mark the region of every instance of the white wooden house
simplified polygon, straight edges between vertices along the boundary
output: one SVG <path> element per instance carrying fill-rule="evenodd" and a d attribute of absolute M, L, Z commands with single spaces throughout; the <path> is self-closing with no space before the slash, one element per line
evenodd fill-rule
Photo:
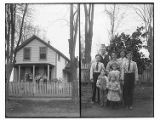
<path fill-rule="evenodd" d="M 16 57 L 16 62 L 14 68 L 14 74 L 13 81 L 25 81 L 29 79 L 29 80 L 33 81 L 38 76 L 45 77 L 46 80 L 51 81 L 57 79 L 61 79 L 65 81 L 68 81 L 69 79 L 69 74 L 65 68 L 69 61 L 69 60 L 65 55 L 55 48 L 48 43 L 45 42 L 45 41 L 34 35 L 32 37 L 26 40 L 18 47 Z M 28 77 L 26 76 L 27 74 L 28 76 Z"/>

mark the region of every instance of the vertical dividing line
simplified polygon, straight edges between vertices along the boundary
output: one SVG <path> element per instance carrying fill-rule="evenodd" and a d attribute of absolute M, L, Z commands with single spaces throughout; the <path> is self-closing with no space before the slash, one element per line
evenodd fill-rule
<path fill-rule="evenodd" d="M 81 28 L 80 24 L 80 20 L 81 16 L 80 18 L 81 7 L 80 9 L 81 5 L 79 2 L 78 6 L 79 4 L 79 107 L 80 119 L 81 117 L 81 42 L 80 38 L 81 34 L 80 33 L 81 29 L 80 26 Z"/>
<path fill-rule="evenodd" d="M 153 59 L 152 63 L 153 61 L 152 66 L 152 71 L 151 69 L 153 80 L 153 96 L 154 96 L 154 21 L 155 23 L 154 19 L 155 21 L 154 16 L 154 12 L 155 14 L 154 9 L 154 2 L 152 3 L 153 7 L 153 43 L 151 47 L 153 47 L 153 56 L 152 61 Z M 154 109 L 154 102 L 153 103 L 153 111 Z M 154 97 L 153 97 L 153 101 L 154 101 Z M 154 114 L 154 111 L 153 112 Z"/>

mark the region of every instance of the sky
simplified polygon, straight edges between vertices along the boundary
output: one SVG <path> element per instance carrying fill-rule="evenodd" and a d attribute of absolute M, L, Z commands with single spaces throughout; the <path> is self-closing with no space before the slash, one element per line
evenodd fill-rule
<path fill-rule="evenodd" d="M 69 48 L 68 39 L 70 38 L 69 34 L 70 29 L 69 28 L 69 17 L 70 9 L 69 4 L 32 4 L 29 6 L 33 9 L 32 14 L 32 24 L 39 27 L 41 30 L 41 34 L 43 35 L 38 37 L 40 37 L 46 41 L 50 41 L 50 44 L 54 47 L 56 48 L 69 58 Z M 76 56 L 80 55 L 79 54 L 79 41 L 77 38 L 76 51 Z"/>
<path fill-rule="evenodd" d="M 91 56 L 93 59 L 96 53 L 97 55 L 97 52 L 101 43 L 102 44 L 108 45 L 109 43 L 109 36 L 108 31 L 110 27 L 110 20 L 109 18 L 104 11 L 105 5 L 103 4 L 95 4 L 94 25 L 93 23 L 93 34 L 92 45 Z M 118 4 L 119 10 L 120 11 L 118 15 L 121 16 L 123 13 L 124 18 L 121 21 L 116 31 L 116 33 L 120 34 L 123 32 L 127 34 L 130 34 L 133 33 L 136 29 L 138 25 L 139 27 L 143 25 L 143 23 L 140 17 L 138 16 L 133 8 L 134 7 L 140 7 L 140 5 L 138 4 Z M 84 10 L 82 6 L 81 9 L 83 9 L 81 13 L 81 30 L 83 36 L 84 34 Z M 148 51 L 147 51 L 144 49 L 140 50 L 143 52 L 144 52 L 146 57 L 148 57 Z M 107 7 L 105 8 L 110 9 L 111 6 L 113 6 L 113 4 L 109 4 L 105 6 Z M 82 38 L 82 42 L 84 39 L 85 38 Z"/>
<path fill-rule="evenodd" d="M 68 57 L 69 57 L 69 46 L 68 42 L 69 36 L 69 19 L 70 9 L 69 4 L 31 4 L 30 6 L 32 9 L 32 24 L 39 27 L 41 29 L 42 33 L 42 40 L 43 38 L 47 41 L 51 41 L 50 42 L 51 45 L 59 50 L 63 53 Z M 93 58 L 95 54 L 96 54 L 100 44 L 104 44 L 108 45 L 109 43 L 109 35 L 107 31 L 109 30 L 110 26 L 110 22 L 109 18 L 104 11 L 104 4 L 95 4 L 94 22 L 93 33 L 93 37 L 91 54 L 92 58 Z M 127 34 L 131 34 L 132 33 L 136 30 L 137 26 L 142 26 L 143 24 L 142 20 L 141 19 L 136 13 L 133 7 L 140 7 L 140 5 L 138 4 L 118 4 L 119 10 L 120 11 L 118 15 L 119 15 L 123 14 L 123 18 L 120 23 L 116 32 L 119 34 L 123 32 Z M 81 5 L 80 10 L 81 14 L 80 15 L 80 22 L 82 38 L 81 41 L 84 37 L 84 12 L 83 5 Z M 79 41 L 77 38 L 76 51 L 76 56 L 79 56 Z M 145 53 L 146 57 L 148 56 L 148 52 L 145 49 L 141 50 Z M 109 4 L 105 6 L 109 10 L 112 5 L 113 4 Z"/>

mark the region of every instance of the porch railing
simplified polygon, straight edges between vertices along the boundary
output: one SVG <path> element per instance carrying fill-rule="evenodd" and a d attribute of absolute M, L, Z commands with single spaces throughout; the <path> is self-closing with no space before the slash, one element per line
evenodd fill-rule
<path fill-rule="evenodd" d="M 14 97 L 14 96 L 17 97 L 71 97 L 72 95 L 72 87 L 71 83 L 65 83 L 45 82 L 47 83 L 41 82 L 37 83 L 29 82 L 10 82 L 9 85 L 9 96 Z"/>

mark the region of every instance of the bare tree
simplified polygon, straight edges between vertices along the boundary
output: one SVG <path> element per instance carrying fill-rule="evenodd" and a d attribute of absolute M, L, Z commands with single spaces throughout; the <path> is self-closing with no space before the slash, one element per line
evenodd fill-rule
<path fill-rule="evenodd" d="M 134 8 L 137 14 L 142 20 L 143 21 L 145 26 L 144 26 L 146 34 L 147 32 L 146 38 L 147 44 L 146 48 L 147 48 L 149 52 L 149 56 L 151 60 L 152 66 L 151 64 L 151 69 L 152 73 L 151 71 L 151 76 L 153 76 L 153 4 L 146 4 L 142 5 L 142 6 L 138 8 L 139 7 L 135 8 L 134 6 Z M 150 78 L 153 79 L 153 77 Z"/>
<path fill-rule="evenodd" d="M 108 9 L 106 4 L 105 7 L 105 12 L 108 17 L 109 17 L 110 21 L 110 29 L 108 29 L 109 36 L 110 42 L 111 43 L 112 43 L 112 39 L 114 39 L 114 37 L 118 28 L 124 17 L 124 12 L 120 13 L 120 9 L 118 5 L 114 4 L 112 5 L 108 5 L 111 7 L 109 8 Z"/>
<path fill-rule="evenodd" d="M 6 50 L 5 54 L 6 52 L 5 59 L 6 60 L 5 63 L 6 70 L 5 73 L 6 77 L 5 75 L 6 85 L 6 99 L 8 99 L 8 85 L 10 77 L 13 67 L 15 63 L 16 54 L 16 50 L 19 45 L 22 35 L 21 33 L 22 31 L 24 21 L 27 10 L 28 5 L 26 4 L 25 3 L 25 7 L 22 17 L 23 15 L 20 29 L 19 34 L 20 32 L 20 34 L 18 38 L 18 41 L 16 45 L 15 44 L 16 38 L 15 38 L 16 22 L 17 4 L 6 4 L 5 7 L 5 44 Z"/>
<path fill-rule="evenodd" d="M 71 59 L 70 64 L 71 79 L 72 83 L 72 95 L 73 101 L 78 102 L 78 88 L 77 73 L 77 65 L 78 61 L 76 57 L 75 56 L 75 50 L 77 37 L 79 24 L 79 5 L 77 5 L 71 4 L 70 7 L 70 32 L 69 47 L 70 61 Z M 74 5 L 76 8 L 76 10 L 74 10 Z"/>
<path fill-rule="evenodd" d="M 147 48 L 150 54 L 150 57 L 153 63 L 153 5 L 151 4 L 145 4 L 140 7 L 134 7 L 135 10 L 137 14 L 142 20 L 145 26 L 144 25 L 145 31 L 146 32 L 148 33 L 146 37 L 147 44 Z"/>
<path fill-rule="evenodd" d="M 94 13 L 94 4 L 84 4 L 85 21 L 85 56 L 84 54 L 85 58 L 85 63 L 90 63 L 91 59 L 91 48 L 92 44 L 93 30 Z"/>

